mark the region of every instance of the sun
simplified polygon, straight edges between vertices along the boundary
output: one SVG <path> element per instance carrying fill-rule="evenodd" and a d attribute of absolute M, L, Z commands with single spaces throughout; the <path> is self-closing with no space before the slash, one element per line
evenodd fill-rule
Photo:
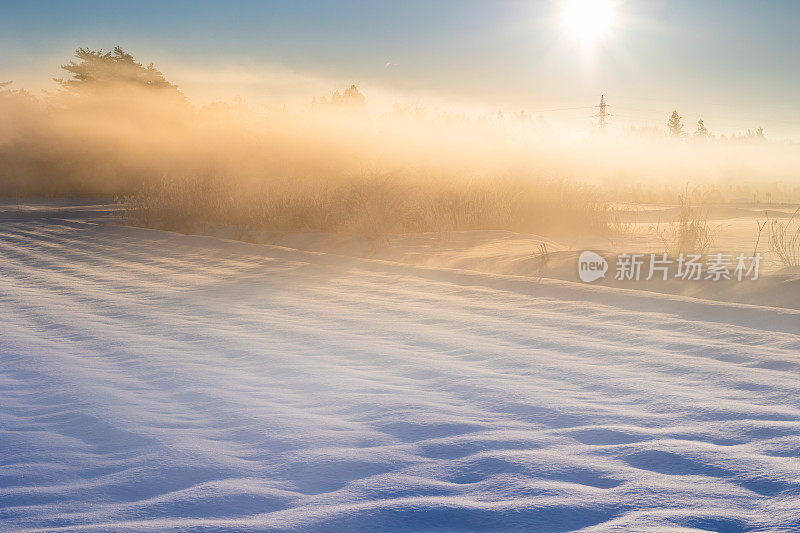
<path fill-rule="evenodd" d="M 609 33 L 614 23 L 615 11 L 612 0 L 564 0 L 562 18 L 565 29 L 582 43 L 586 45 L 595 44 Z"/>

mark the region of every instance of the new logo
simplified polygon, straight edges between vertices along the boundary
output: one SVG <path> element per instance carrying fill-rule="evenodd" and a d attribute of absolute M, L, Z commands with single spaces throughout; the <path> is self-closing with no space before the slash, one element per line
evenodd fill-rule
<path fill-rule="evenodd" d="M 582 282 L 590 283 L 604 277 L 608 269 L 608 263 L 602 256 L 592 251 L 584 251 L 579 255 L 578 268 L 578 275 Z"/>

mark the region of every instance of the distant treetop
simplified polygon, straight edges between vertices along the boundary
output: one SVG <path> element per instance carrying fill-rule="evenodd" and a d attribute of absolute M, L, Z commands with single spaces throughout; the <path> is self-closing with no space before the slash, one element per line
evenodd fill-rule
<path fill-rule="evenodd" d="M 80 48 L 75 51 L 75 59 L 60 67 L 71 75 L 67 79 L 53 78 L 63 88 L 72 92 L 79 92 L 116 85 L 128 85 L 138 87 L 173 91 L 182 96 L 177 86 L 167 81 L 162 73 L 151 63 L 146 66 L 136 62 L 131 54 L 125 52 L 117 45 L 112 52 L 105 52 L 101 49 L 96 51 L 88 49 Z"/>
<path fill-rule="evenodd" d="M 312 108 L 332 108 L 345 109 L 350 111 L 365 112 L 366 108 L 366 101 L 365 97 L 354 84 L 340 93 L 337 89 L 329 100 L 324 97 L 312 99 Z"/>
<path fill-rule="evenodd" d="M 335 91 L 331 99 L 331 103 L 335 105 L 355 107 L 363 107 L 365 104 L 365 99 L 364 95 L 360 93 L 358 89 L 355 85 L 351 85 L 348 89 L 345 89 L 340 95 L 339 91 Z"/>

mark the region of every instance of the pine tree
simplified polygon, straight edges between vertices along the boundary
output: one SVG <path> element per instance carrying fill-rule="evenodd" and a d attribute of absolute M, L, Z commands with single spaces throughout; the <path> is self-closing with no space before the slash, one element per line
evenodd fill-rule
<path fill-rule="evenodd" d="M 674 110 L 671 115 L 668 125 L 671 134 L 675 137 L 684 137 L 682 118 L 684 117 L 679 116 L 676 110 Z"/>
<path fill-rule="evenodd" d="M 355 85 L 351 85 L 348 89 L 345 89 L 341 94 L 337 89 L 331 97 L 331 105 L 356 109 L 365 107 L 365 99 L 364 95 L 360 93 L 358 89 Z"/>
<path fill-rule="evenodd" d="M 131 54 L 125 52 L 118 46 L 111 52 L 105 52 L 101 49 L 96 51 L 88 49 L 80 48 L 75 51 L 75 59 L 60 67 L 71 75 L 69 79 L 53 78 L 60 86 L 68 92 L 81 93 L 98 89 L 124 85 L 143 88 L 167 90 L 182 96 L 177 86 L 167 81 L 164 76 L 152 63 L 146 66 L 136 62 Z"/>
<path fill-rule="evenodd" d="M 341 93 L 337 90 L 334 92 L 329 100 L 324 97 L 312 100 L 312 106 L 316 109 L 322 109 L 327 108 L 345 110 L 358 113 L 366 113 L 366 101 L 365 97 L 358 89 L 355 85 L 352 85 Z"/>
<path fill-rule="evenodd" d="M 697 128 L 693 136 L 698 139 L 707 139 L 710 135 L 710 134 L 704 123 L 702 119 L 700 119 L 697 124 Z"/>

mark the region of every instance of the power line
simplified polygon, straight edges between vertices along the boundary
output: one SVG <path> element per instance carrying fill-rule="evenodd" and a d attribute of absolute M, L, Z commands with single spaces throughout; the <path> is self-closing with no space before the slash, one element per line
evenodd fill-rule
<path fill-rule="evenodd" d="M 575 107 L 564 107 L 545 109 L 527 111 L 532 114 L 536 114 L 550 112 L 564 111 L 577 110 L 592 109 L 598 106 L 579 106 Z"/>

